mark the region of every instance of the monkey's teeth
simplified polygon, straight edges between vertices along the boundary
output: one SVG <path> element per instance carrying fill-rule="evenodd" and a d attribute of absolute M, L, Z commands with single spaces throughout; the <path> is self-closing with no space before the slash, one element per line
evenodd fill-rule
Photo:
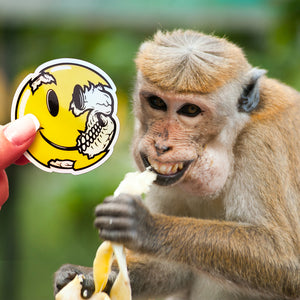
<path fill-rule="evenodd" d="M 157 173 L 164 175 L 171 175 L 175 174 L 183 169 L 183 164 L 182 162 L 173 164 L 167 163 L 169 164 L 163 163 L 162 163 L 148 159 L 150 164 Z"/>

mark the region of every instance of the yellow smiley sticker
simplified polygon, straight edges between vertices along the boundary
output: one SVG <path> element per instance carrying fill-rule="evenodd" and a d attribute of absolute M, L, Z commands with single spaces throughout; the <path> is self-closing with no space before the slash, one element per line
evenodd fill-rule
<path fill-rule="evenodd" d="M 116 115 L 117 109 L 116 87 L 108 75 L 99 68 L 85 61 L 74 59 L 56 59 L 43 64 L 36 69 L 35 73 L 28 75 L 19 86 L 14 97 L 11 112 L 11 119 L 15 120 L 27 114 L 34 114 L 40 122 L 40 128 L 33 143 L 25 154 L 28 159 L 39 168 L 49 172 L 80 174 L 85 173 L 99 166 L 107 160 L 111 154 L 119 133 L 119 121 Z"/>

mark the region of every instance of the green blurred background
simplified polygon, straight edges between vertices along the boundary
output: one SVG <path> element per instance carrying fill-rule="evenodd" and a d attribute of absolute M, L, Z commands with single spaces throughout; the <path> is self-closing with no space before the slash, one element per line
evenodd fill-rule
<path fill-rule="evenodd" d="M 93 209 L 106 196 L 112 194 L 125 173 L 134 168 L 130 153 L 130 141 L 132 133 L 131 93 L 135 76 L 135 68 L 133 60 L 140 43 L 151 36 L 158 29 L 188 28 L 227 37 L 241 46 L 252 64 L 267 69 L 269 77 L 275 77 L 300 90 L 300 1 L 228 0 L 129 0 L 84 0 L 54 0 L 50 1 L 34 0 L 0 0 L 0 123 L 4 124 L 9 121 L 10 107 L 15 89 L 24 77 L 42 63 L 54 58 L 71 57 L 86 60 L 102 68 L 115 81 L 119 101 L 118 114 L 121 125 L 120 136 L 112 156 L 104 165 L 85 175 L 48 174 L 29 164 L 25 166 L 12 166 L 7 169 L 10 182 L 10 199 L 3 207 L 0 213 L 0 300 L 44 300 L 53 299 L 52 281 L 54 272 L 65 262 L 90 266 L 96 250 L 100 242 L 96 231 L 93 226 Z"/>

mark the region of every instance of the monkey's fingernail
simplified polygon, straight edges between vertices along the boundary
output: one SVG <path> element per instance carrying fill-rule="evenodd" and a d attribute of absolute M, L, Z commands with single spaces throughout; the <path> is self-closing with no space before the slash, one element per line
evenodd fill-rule
<path fill-rule="evenodd" d="M 83 298 L 87 298 L 88 294 L 88 290 L 84 290 L 82 293 Z"/>

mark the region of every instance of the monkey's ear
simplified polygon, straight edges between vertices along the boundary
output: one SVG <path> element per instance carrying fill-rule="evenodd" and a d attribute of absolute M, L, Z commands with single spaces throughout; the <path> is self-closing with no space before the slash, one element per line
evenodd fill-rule
<path fill-rule="evenodd" d="M 265 70 L 261 69 L 253 68 L 250 72 L 250 78 L 249 82 L 244 89 L 238 103 L 238 108 L 240 112 L 245 112 L 249 113 L 255 109 L 259 103 L 260 97 L 259 84 L 259 80 L 266 72 Z"/>

